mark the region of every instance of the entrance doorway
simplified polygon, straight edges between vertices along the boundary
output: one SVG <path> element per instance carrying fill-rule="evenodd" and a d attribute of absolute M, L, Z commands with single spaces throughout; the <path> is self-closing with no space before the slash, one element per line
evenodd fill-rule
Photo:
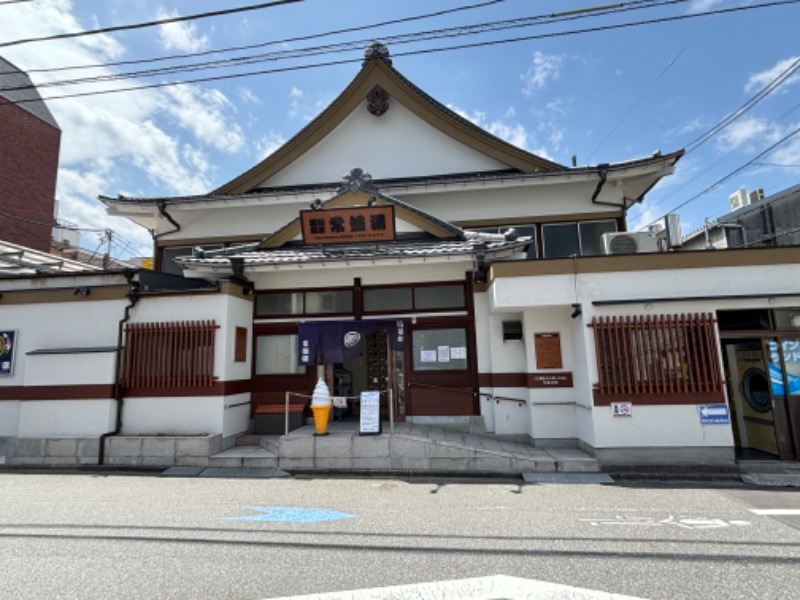
<path fill-rule="evenodd" d="M 334 418 L 340 420 L 357 419 L 360 414 L 360 394 L 365 391 L 379 391 L 381 395 L 381 415 L 383 419 L 389 419 L 389 401 L 393 403 L 394 419 L 403 421 L 404 407 L 402 394 L 403 368 L 402 352 L 391 350 L 386 330 L 379 330 L 365 336 L 362 353 L 341 363 L 326 364 L 326 377 L 333 396 L 346 398 L 347 406 L 334 409 Z"/>
<path fill-rule="evenodd" d="M 775 337 L 753 339 L 723 340 L 723 354 L 731 413 L 731 419 L 736 446 L 741 458 L 797 460 L 800 456 L 800 339 Z"/>

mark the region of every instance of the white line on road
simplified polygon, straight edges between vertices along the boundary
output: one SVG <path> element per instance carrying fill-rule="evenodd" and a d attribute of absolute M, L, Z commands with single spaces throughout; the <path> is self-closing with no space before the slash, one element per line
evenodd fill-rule
<path fill-rule="evenodd" d="M 750 509 L 751 512 L 758 515 L 773 516 L 800 516 L 800 509 Z"/>

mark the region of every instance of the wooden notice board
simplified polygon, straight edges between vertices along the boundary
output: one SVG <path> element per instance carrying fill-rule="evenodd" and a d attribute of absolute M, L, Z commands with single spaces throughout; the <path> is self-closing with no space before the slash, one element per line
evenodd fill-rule
<path fill-rule="evenodd" d="M 534 333 L 534 343 L 536 359 L 536 369 L 563 369 L 560 341 L 560 333 L 556 332 L 554 333 Z"/>

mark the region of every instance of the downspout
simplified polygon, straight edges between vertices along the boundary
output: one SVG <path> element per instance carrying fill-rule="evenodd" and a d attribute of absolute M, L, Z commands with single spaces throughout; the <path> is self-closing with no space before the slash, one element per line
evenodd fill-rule
<path fill-rule="evenodd" d="M 175 228 L 174 230 L 160 233 L 153 235 L 154 240 L 159 238 L 165 235 L 175 233 L 181 230 L 181 226 L 166 210 L 166 204 L 165 200 L 161 199 L 157 201 L 157 206 L 159 213 L 171 223 Z"/>
<path fill-rule="evenodd" d="M 132 280 L 134 271 L 126 270 L 124 274 L 127 282 L 130 287 L 127 296 L 129 303 L 124 310 L 124 316 L 119 322 L 115 364 L 114 385 L 114 398 L 116 410 L 115 425 L 114 430 L 103 434 L 99 437 L 98 460 L 98 465 L 103 465 L 105 456 L 105 440 L 109 437 L 118 435 L 122 428 L 122 411 L 124 403 L 121 381 L 122 373 L 122 358 L 124 325 L 130 320 L 130 311 L 137 303 L 139 299 L 139 283 Z"/>
<path fill-rule="evenodd" d="M 618 207 L 621 205 L 615 203 L 603 202 L 597 200 L 606 182 L 609 169 L 609 164 L 605 163 L 597 166 L 599 178 L 600 178 L 595 190 L 591 198 L 592 203 Z M 623 202 L 623 208 L 625 208 L 624 201 Z"/>

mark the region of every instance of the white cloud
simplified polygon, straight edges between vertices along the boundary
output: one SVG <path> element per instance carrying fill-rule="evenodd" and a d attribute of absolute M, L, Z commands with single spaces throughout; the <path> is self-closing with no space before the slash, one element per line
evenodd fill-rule
<path fill-rule="evenodd" d="M 669 138 L 678 137 L 696 132 L 705 126 L 703 118 L 695 117 L 673 128 L 669 129 L 664 132 L 664 137 Z"/>
<path fill-rule="evenodd" d="M 528 69 L 521 77 L 523 84 L 523 94 L 530 96 L 536 91 L 544 88 L 548 82 L 559 78 L 560 71 L 563 61 L 563 56 L 559 55 L 550 55 L 537 51 L 534 54 L 531 66 Z"/>
<path fill-rule="evenodd" d="M 781 137 L 777 126 L 757 117 L 740 119 L 725 128 L 718 136 L 716 145 L 718 149 L 728 151 L 741 149 L 749 152 L 754 150 L 756 144 L 764 145 L 776 142 Z"/>
<path fill-rule="evenodd" d="M 174 117 L 182 127 L 192 132 L 197 139 L 220 150 L 232 153 L 241 149 L 244 144 L 244 137 L 241 127 L 225 115 L 226 111 L 232 111 L 234 107 L 223 93 L 214 89 L 205 89 L 187 85 L 167 88 L 165 93 L 169 97 L 164 105 L 164 109 Z"/>
<path fill-rule="evenodd" d="M 280 135 L 276 133 L 270 133 L 257 140 L 254 146 L 256 159 L 260 161 L 267 157 L 284 144 L 286 140 Z"/>
<path fill-rule="evenodd" d="M 182 22 L 175 22 L 166 24 L 159 26 L 159 34 L 162 45 L 166 50 L 177 50 L 183 52 L 195 52 L 206 49 L 210 43 L 207 36 L 198 34 L 196 25 L 192 23 Z M 167 11 L 163 9 L 159 9 L 157 17 L 159 20 L 177 17 L 180 15 L 177 10 Z"/>
<path fill-rule="evenodd" d="M 689 5 L 688 10 L 689 13 L 693 13 L 704 12 L 714 9 L 719 6 L 725 3 L 728 0 L 692 0 Z"/>
<path fill-rule="evenodd" d="M 800 56 L 794 56 L 781 60 L 769 69 L 752 75 L 748 79 L 745 85 L 745 91 L 750 92 L 762 89 L 788 69 L 796 62 L 800 60 Z M 783 82 L 781 89 L 783 90 L 796 83 L 800 82 L 800 75 L 796 72 Z"/>
<path fill-rule="evenodd" d="M 263 103 L 262 102 L 261 98 L 255 95 L 251 89 L 247 87 L 239 87 L 239 95 L 242 100 L 247 103 L 259 105 Z"/>
<path fill-rule="evenodd" d="M 489 120 L 483 111 L 476 111 L 472 113 L 449 103 L 448 108 L 457 114 L 499 138 L 511 144 L 547 159 L 553 160 L 546 148 L 542 147 L 531 149 L 535 141 L 525 126 L 518 122 L 507 122 L 502 119 Z M 515 114 L 512 108 L 505 112 L 504 118 Z"/>

